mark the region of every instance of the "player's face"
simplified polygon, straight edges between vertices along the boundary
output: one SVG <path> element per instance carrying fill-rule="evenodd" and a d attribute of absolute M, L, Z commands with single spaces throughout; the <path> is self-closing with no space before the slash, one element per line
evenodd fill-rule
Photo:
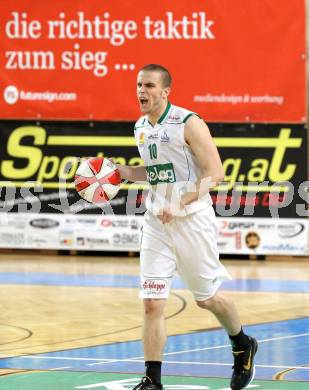
<path fill-rule="evenodd" d="M 162 84 L 162 76 L 160 72 L 154 71 L 139 71 L 137 79 L 137 96 L 142 114 L 146 115 L 159 113 L 165 109 L 170 88 L 164 88 Z"/>

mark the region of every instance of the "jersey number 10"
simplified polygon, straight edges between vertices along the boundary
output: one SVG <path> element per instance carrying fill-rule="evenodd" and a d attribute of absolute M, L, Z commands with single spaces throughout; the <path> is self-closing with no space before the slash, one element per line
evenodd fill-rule
<path fill-rule="evenodd" d="M 150 158 L 153 159 L 157 159 L 157 145 L 155 144 L 150 144 L 148 147 L 150 155 Z"/>

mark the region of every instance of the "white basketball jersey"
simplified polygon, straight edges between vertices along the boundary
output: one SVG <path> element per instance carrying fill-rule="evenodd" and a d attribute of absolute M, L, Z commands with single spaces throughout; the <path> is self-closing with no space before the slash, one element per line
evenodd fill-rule
<path fill-rule="evenodd" d="M 154 127 L 149 121 L 147 116 L 141 117 L 136 123 L 134 132 L 137 145 L 145 166 L 150 187 L 149 194 L 146 203 L 146 207 L 156 214 L 163 207 L 175 205 L 179 200 L 181 195 L 189 190 L 195 190 L 194 184 L 201 175 L 200 169 L 189 145 L 185 142 L 184 135 L 184 129 L 187 119 L 195 113 L 168 103 L 167 108 Z M 197 211 L 210 205 L 212 203 L 209 193 L 207 195 L 185 207 L 185 209 L 177 215 L 186 215 Z"/>

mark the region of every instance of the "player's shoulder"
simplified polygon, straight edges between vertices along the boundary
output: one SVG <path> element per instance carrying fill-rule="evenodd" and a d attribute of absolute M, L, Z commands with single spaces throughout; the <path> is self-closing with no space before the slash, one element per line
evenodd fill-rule
<path fill-rule="evenodd" d="M 148 121 L 147 116 L 143 116 L 139 118 L 136 122 L 134 126 L 134 131 L 136 131 L 142 128 L 144 128 L 148 126 L 149 126 L 149 122 Z"/>
<path fill-rule="evenodd" d="M 190 117 L 194 115 L 199 117 L 199 115 L 195 113 L 195 112 L 179 106 L 172 105 L 166 119 L 166 123 L 171 124 L 179 124 L 186 123 L 186 122 Z"/>

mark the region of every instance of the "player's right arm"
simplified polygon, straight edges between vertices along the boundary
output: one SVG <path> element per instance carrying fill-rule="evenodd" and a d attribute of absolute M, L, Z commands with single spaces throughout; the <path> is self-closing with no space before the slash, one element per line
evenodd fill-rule
<path fill-rule="evenodd" d="M 146 170 L 144 166 L 133 166 L 123 165 L 117 164 L 117 167 L 123 180 L 127 180 L 131 182 L 146 181 L 147 181 Z"/>
<path fill-rule="evenodd" d="M 133 182 L 140 182 L 147 181 L 147 178 L 145 166 L 142 165 L 134 166 L 125 165 L 117 164 L 117 167 L 120 173 L 121 178 L 128 181 Z M 141 124 L 145 121 L 145 117 L 141 117 L 136 123 L 134 127 L 134 136 L 136 140 L 137 145 L 138 145 L 142 142 L 144 142 L 144 133 L 139 131 Z"/>

